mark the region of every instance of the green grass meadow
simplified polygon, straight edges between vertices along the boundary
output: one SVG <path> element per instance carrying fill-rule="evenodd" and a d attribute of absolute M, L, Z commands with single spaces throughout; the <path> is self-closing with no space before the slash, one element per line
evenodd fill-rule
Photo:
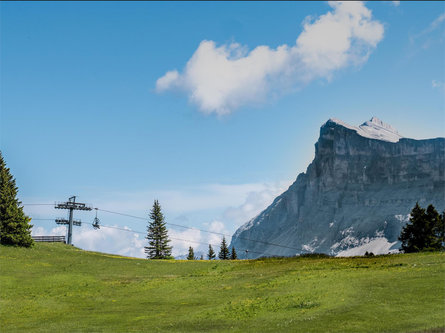
<path fill-rule="evenodd" d="M 38 243 L 30 249 L 0 246 L 0 332 L 271 332 L 445 332 L 445 253 L 428 253 L 348 258 L 281 258 L 240 261 L 205 261 L 149 260 L 129 258 L 85 251 L 62 244 Z"/>

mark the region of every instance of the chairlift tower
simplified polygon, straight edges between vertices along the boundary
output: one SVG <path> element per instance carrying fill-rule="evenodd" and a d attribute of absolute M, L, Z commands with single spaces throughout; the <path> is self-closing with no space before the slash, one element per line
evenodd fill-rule
<path fill-rule="evenodd" d="M 77 226 L 81 226 L 81 220 L 73 220 L 73 214 L 74 210 L 79 210 L 90 211 L 93 209 L 84 203 L 80 203 L 76 202 L 76 196 L 70 197 L 68 202 L 61 202 L 55 204 L 55 209 L 65 209 L 69 210 L 69 220 L 60 218 L 55 220 L 56 224 L 68 225 L 68 235 L 67 244 L 72 244 L 72 233 L 73 225 Z"/>

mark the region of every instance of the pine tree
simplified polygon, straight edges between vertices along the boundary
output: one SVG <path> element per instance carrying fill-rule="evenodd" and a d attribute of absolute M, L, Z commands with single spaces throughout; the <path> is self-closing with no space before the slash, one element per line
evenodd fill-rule
<path fill-rule="evenodd" d="M 427 208 L 425 218 L 426 218 L 425 237 L 426 237 L 425 244 L 425 249 L 434 250 L 440 250 L 442 247 L 442 241 L 440 233 L 441 217 L 440 215 L 431 203 Z"/>
<path fill-rule="evenodd" d="M 201 253 L 200 260 L 204 260 L 204 258 L 203 253 L 202 255 Z"/>
<path fill-rule="evenodd" d="M 219 259 L 224 260 L 228 260 L 229 258 L 229 251 L 226 242 L 225 237 L 223 237 L 221 244 L 219 255 Z"/>
<path fill-rule="evenodd" d="M 423 222 L 425 211 L 417 202 L 415 206 L 411 211 L 410 216 L 409 222 L 404 226 L 398 239 L 402 242 L 401 249 L 406 253 L 417 252 L 424 248 L 423 235 Z"/>
<path fill-rule="evenodd" d="M 214 251 L 211 245 L 209 243 L 209 248 L 208 253 L 207 255 L 209 260 L 211 260 L 215 259 L 216 256 Z"/>
<path fill-rule="evenodd" d="M 402 243 L 401 248 L 405 253 L 417 252 L 425 250 L 441 250 L 445 249 L 444 238 L 444 226 L 443 217 L 436 210 L 433 205 L 429 205 L 426 210 L 420 207 L 417 202 L 410 214 L 410 220 L 403 228 L 399 237 L 399 239 Z"/>
<path fill-rule="evenodd" d="M 235 260 L 237 259 L 237 255 L 236 252 L 235 247 L 232 247 L 231 256 L 231 260 Z"/>
<path fill-rule="evenodd" d="M 440 218 L 435 228 L 434 227 L 434 232 L 437 238 L 437 242 L 440 246 L 441 249 L 445 249 L 445 209 L 440 216 Z"/>
<path fill-rule="evenodd" d="M 194 250 L 190 245 L 188 254 L 187 259 L 188 260 L 195 260 L 194 251 Z"/>
<path fill-rule="evenodd" d="M 147 253 L 147 259 L 171 259 L 171 251 L 172 247 L 168 245 L 170 241 L 168 237 L 168 233 L 161 208 L 159 204 L 158 200 L 155 200 L 152 209 L 150 213 L 150 222 L 147 228 L 147 235 L 146 237 L 149 241 L 149 246 L 145 246 L 145 253 Z"/>
<path fill-rule="evenodd" d="M 10 169 L 6 167 L 6 164 L 0 151 L 0 243 L 4 245 L 11 245 L 16 246 L 29 247 L 33 245 L 33 240 L 31 236 L 31 230 L 32 226 L 29 222 L 32 220 L 23 212 L 23 206 L 21 206 L 21 202 L 16 198 L 18 190 L 14 178 L 10 173 Z"/>

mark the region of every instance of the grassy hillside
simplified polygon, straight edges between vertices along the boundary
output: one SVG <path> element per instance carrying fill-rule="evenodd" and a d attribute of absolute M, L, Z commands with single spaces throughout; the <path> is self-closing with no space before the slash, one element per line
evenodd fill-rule
<path fill-rule="evenodd" d="M 435 253 L 383 256 L 368 258 L 332 258 L 326 259 L 296 258 L 225 262 L 217 261 L 152 261 L 114 256 L 84 251 L 61 244 L 40 244 L 31 249 L 23 249 L 0 246 L 0 332 L 26 331 L 77 332 L 129 332 L 134 331 L 161 332 L 215 332 L 219 331 L 254 332 L 440 332 L 445 325 L 445 253 Z"/>

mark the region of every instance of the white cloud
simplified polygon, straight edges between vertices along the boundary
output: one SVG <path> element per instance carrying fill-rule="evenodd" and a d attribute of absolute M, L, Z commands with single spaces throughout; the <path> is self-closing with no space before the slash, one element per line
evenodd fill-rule
<path fill-rule="evenodd" d="M 90 227 L 83 227 L 73 234 L 73 244 L 81 248 L 86 250 L 120 254 L 126 256 L 145 258 L 144 246 L 147 245 L 147 242 L 142 234 L 112 228 L 102 227 L 98 230 L 93 229 Z M 123 229 L 131 230 L 126 225 Z"/>
<path fill-rule="evenodd" d="M 73 243 L 75 246 L 88 251 L 94 251 L 141 258 L 146 258 L 144 247 L 148 245 L 148 240 L 145 239 L 145 235 L 137 232 L 132 232 L 131 228 L 114 225 L 109 227 L 103 225 L 99 230 L 94 229 L 89 226 L 83 226 L 80 228 L 75 227 L 73 234 Z M 170 244 L 173 248 L 172 255 L 177 256 L 182 255 L 187 253 L 189 246 L 191 246 L 196 250 L 207 251 L 207 243 L 212 244 L 219 244 L 220 240 L 217 235 L 203 233 L 199 230 L 193 229 L 178 230 L 169 228 L 168 233 L 170 240 Z M 55 235 L 66 236 L 68 229 L 64 226 L 59 226 L 48 230 L 43 227 L 39 226 L 32 229 L 32 236 L 40 235 L 51 236 Z M 222 231 L 227 232 L 224 228 L 217 228 Z M 209 231 L 216 230 L 210 226 Z"/>
<path fill-rule="evenodd" d="M 259 206 L 252 201 L 256 198 L 261 202 L 268 201 L 267 197 L 280 193 L 290 185 L 290 181 L 275 182 L 268 182 L 236 184 L 229 184 L 209 183 L 171 189 L 154 189 L 147 191 L 114 191 L 109 189 L 102 191 L 94 191 L 94 197 L 84 193 L 82 202 L 86 201 L 91 202 L 90 206 L 105 210 L 116 211 L 138 216 L 145 217 L 152 206 L 154 199 L 158 199 L 164 212 L 178 217 L 182 214 L 201 211 L 235 209 L 242 205 L 244 211 L 255 211 L 249 205 Z M 39 218 L 50 218 L 63 217 L 68 212 L 55 209 L 53 205 L 41 206 L 25 205 L 24 209 L 26 214 L 35 219 L 31 223 L 39 224 Z M 84 222 L 91 223 L 94 217 L 94 212 L 86 212 L 76 211 L 75 218 L 80 219 Z M 49 203 L 53 201 L 44 198 L 27 198 L 26 203 Z M 110 217 L 99 210 L 99 219 Z"/>
<path fill-rule="evenodd" d="M 212 244 L 216 253 L 219 251 L 219 247 L 214 247 L 222 242 L 223 235 L 219 235 L 216 233 L 223 234 L 232 234 L 226 229 L 226 225 L 223 222 L 216 220 L 213 221 L 205 224 L 206 226 L 208 231 L 214 232 L 214 234 L 207 233 L 207 243 Z M 230 241 L 229 237 L 226 237 L 227 242 L 230 243 Z"/>
<path fill-rule="evenodd" d="M 329 3 L 334 9 L 334 11 L 321 16 L 317 21 L 305 23 L 303 31 L 297 39 L 297 46 L 295 50 L 304 65 L 302 71 L 306 73 L 307 79 L 312 79 L 316 77 L 323 77 L 330 78 L 334 71 L 349 65 L 358 65 L 364 62 L 368 59 L 369 53 L 383 37 L 383 25 L 377 21 L 371 20 L 371 11 L 359 2 L 349 2 L 345 3 L 333 2 Z"/>
<path fill-rule="evenodd" d="M 31 235 L 34 236 L 66 236 L 66 227 L 61 225 L 61 226 L 56 227 L 51 229 L 50 231 L 46 231 L 46 229 L 42 227 L 33 227 L 31 230 Z"/>
<path fill-rule="evenodd" d="M 380 22 L 372 19 L 371 11 L 360 2 L 328 2 L 333 10 L 313 21 L 308 17 L 305 21 L 303 31 L 298 37 L 294 46 L 282 45 L 274 49 L 267 46 L 258 46 L 249 52 L 247 47 L 234 43 L 219 46 L 213 41 L 203 40 L 187 63 L 182 73 L 170 71 L 156 81 L 157 92 L 176 89 L 184 91 L 189 97 L 190 101 L 196 104 L 203 113 L 226 114 L 243 105 L 262 103 L 270 93 L 278 93 L 318 78 L 331 79 L 334 72 L 347 66 L 364 64 L 370 53 L 383 37 L 384 28 Z"/>
<path fill-rule="evenodd" d="M 206 253 L 208 252 L 208 245 L 211 244 L 216 254 L 217 253 L 224 234 L 229 236 L 226 236 L 227 243 L 229 244 L 231 239 L 231 232 L 226 228 L 226 224 L 218 220 L 213 220 L 212 222 L 204 223 L 204 230 L 210 231 L 211 233 L 194 229 L 184 229 L 186 230 L 169 229 L 169 235 L 173 249 L 172 254 L 176 257 L 186 255 L 188 252 L 189 246 L 193 247 L 195 254 L 199 252 Z"/>
<path fill-rule="evenodd" d="M 32 230 L 32 236 L 65 236 L 67 231 L 65 226 L 59 226 L 51 229 L 49 232 L 44 228 L 40 226 L 38 227 L 33 227 Z"/>
<path fill-rule="evenodd" d="M 255 191 L 248 192 L 244 201 L 241 205 L 227 208 L 223 215 L 226 220 L 233 221 L 238 226 L 249 221 L 251 219 L 257 215 L 271 204 L 275 198 L 286 190 L 292 183 L 288 181 L 284 181 L 276 184 L 264 184 L 264 187 Z"/>
<path fill-rule="evenodd" d="M 120 212 L 125 212 L 129 214 L 146 214 L 151 208 L 154 199 L 158 199 L 164 211 L 174 214 L 183 214 L 189 212 L 220 209 L 224 209 L 230 206 L 235 206 L 244 200 L 248 193 L 261 190 L 272 185 L 264 183 L 226 184 L 200 184 L 192 186 L 172 189 L 156 189 L 148 191 L 127 192 L 107 191 L 91 199 L 94 203 L 94 207 L 107 210 L 115 211 L 117 206 Z M 27 212 L 33 206 L 25 207 Z M 54 207 L 50 207 L 49 210 L 54 211 Z"/>
<path fill-rule="evenodd" d="M 194 248 L 195 250 L 202 246 L 201 242 L 204 242 L 201 232 L 199 230 L 191 229 L 187 229 L 180 231 L 171 228 L 168 232 L 171 241 L 169 245 L 173 246 L 172 255 L 176 257 L 177 256 L 182 255 L 187 253 L 190 246 Z"/>
<path fill-rule="evenodd" d="M 230 243 L 230 236 L 238 226 L 246 222 L 268 206 L 273 200 L 275 196 L 283 192 L 291 182 L 271 183 L 224 184 L 205 184 L 170 190 L 162 190 L 131 192 L 119 192 L 107 191 L 101 194 L 95 194 L 96 198 L 89 198 L 84 194 L 84 199 L 93 203 L 94 207 L 142 217 L 147 216 L 147 221 L 139 220 L 119 215 L 115 215 L 99 211 L 98 216 L 102 227 L 98 230 L 93 229 L 90 224 L 95 216 L 95 211 L 86 212 L 76 211 L 75 218 L 83 221 L 82 227 L 74 227 L 73 236 L 73 244 L 83 249 L 88 250 L 145 258 L 144 247 L 148 244 L 145 235 L 135 232 L 144 232 L 148 219 L 147 213 L 151 206 L 154 198 L 158 198 L 167 217 L 166 220 L 174 256 L 185 255 L 191 245 L 196 251 L 207 253 L 208 244 L 212 244 L 217 253 L 223 235 L 202 232 L 196 229 L 183 229 L 172 225 L 177 224 L 229 235 L 225 238 Z M 61 226 L 54 227 L 55 221 L 38 220 L 38 218 L 48 219 L 66 214 L 67 212 L 56 210 L 51 206 L 25 206 L 25 212 L 35 219 L 31 222 L 34 226 L 32 230 L 32 235 L 66 235 L 66 226 Z M 34 198 L 26 201 L 30 203 L 44 203 L 52 200 Z M 130 231 L 104 227 L 107 225 L 126 229 Z M 197 216 L 200 221 L 210 221 L 205 223 L 195 222 Z"/>
<path fill-rule="evenodd" d="M 167 89 L 175 84 L 179 78 L 179 74 L 175 69 L 174 71 L 170 71 L 165 74 L 164 76 L 157 80 L 157 89 L 160 93 L 161 92 Z"/>
<path fill-rule="evenodd" d="M 144 247 L 147 243 L 144 237 L 144 235 L 132 232 L 128 227 L 120 227 L 115 225 L 111 228 L 105 227 L 101 227 L 98 231 L 88 226 L 75 227 L 73 234 L 73 244 L 77 247 L 90 251 L 95 251 L 133 257 L 145 258 Z M 32 235 L 66 236 L 67 230 L 66 226 L 60 226 L 50 229 L 49 231 L 40 226 L 32 228 Z M 114 228 L 122 228 L 128 230 L 128 231 L 116 229 Z"/>

